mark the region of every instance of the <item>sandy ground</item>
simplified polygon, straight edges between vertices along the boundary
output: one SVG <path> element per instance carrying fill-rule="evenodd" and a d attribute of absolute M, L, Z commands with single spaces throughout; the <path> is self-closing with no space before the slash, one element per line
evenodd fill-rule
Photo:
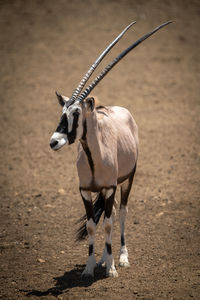
<path fill-rule="evenodd" d="M 0 154 L 0 298 L 5 299 L 122 299 L 200 299 L 200 252 L 199 217 L 200 131 L 200 56 L 200 1 L 132 1 L 78 0 L 72 1 L 0 0 L 0 34 L 1 84 Z M 75 222 L 85 211 L 79 194 L 76 167 L 76 145 L 66 146 L 56 153 L 49 148 L 49 140 L 58 123 L 61 112 L 54 94 L 55 89 L 69 97 L 82 76 L 107 44 L 132 20 L 137 20 L 136 24 L 106 58 L 99 70 L 129 44 L 161 23 L 172 19 L 176 21 L 146 41 L 126 57 L 99 85 L 93 93 L 103 105 L 119 105 L 130 109 L 139 127 L 140 139 L 140 156 L 133 189 L 129 201 L 129 212 L 127 222 L 127 242 L 131 267 L 126 269 L 118 268 L 119 278 L 105 278 L 105 270 L 96 269 L 94 282 L 81 281 L 80 276 L 87 259 L 87 240 L 79 244 L 74 243 Z M 120 244 L 118 219 L 117 215 L 113 235 L 113 252 L 117 263 Z M 100 258 L 104 243 L 101 221 L 96 236 L 96 257 Z"/>

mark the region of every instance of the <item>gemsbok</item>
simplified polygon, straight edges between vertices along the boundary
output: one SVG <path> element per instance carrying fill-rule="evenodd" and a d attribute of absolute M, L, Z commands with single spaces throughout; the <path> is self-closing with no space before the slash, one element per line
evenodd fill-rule
<path fill-rule="evenodd" d="M 106 55 L 125 33 L 135 22 L 128 25 L 110 45 L 106 48 L 92 65 L 82 79 L 70 98 L 63 96 L 56 92 L 57 97 L 59 102 L 62 107 L 62 115 L 58 126 L 50 141 L 50 146 L 53 150 L 57 150 L 67 143 L 69 145 L 78 140 L 78 150 L 77 167 L 78 171 L 80 192 L 86 211 L 86 216 L 81 219 L 83 223 L 77 233 L 77 239 L 80 240 L 88 235 L 89 243 L 89 255 L 87 263 L 81 277 L 86 277 L 93 276 L 96 263 L 94 251 L 94 239 L 97 224 L 103 212 L 104 212 L 105 247 L 99 265 L 106 264 L 106 275 L 112 277 L 118 277 L 112 253 L 112 213 L 117 185 L 121 185 L 121 198 L 119 215 L 121 236 L 121 244 L 119 260 L 119 265 L 123 267 L 129 266 L 128 253 L 126 245 L 124 232 L 128 198 L 132 185 L 137 163 L 138 155 L 138 129 L 135 121 L 130 113 L 126 108 L 115 106 L 95 106 L 95 101 L 94 97 L 86 98 L 94 88 L 116 64 L 132 50 L 142 42 L 160 29 L 172 22 L 171 20 L 157 27 L 152 31 L 140 38 L 126 49 L 109 64 L 104 69 L 82 93 L 83 88 L 95 69 Z M 92 193 L 97 193 L 94 202 L 92 199 Z"/>

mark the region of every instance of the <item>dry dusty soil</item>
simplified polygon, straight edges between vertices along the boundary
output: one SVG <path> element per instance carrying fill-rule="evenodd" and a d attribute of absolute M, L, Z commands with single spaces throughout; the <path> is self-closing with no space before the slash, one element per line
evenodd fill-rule
<path fill-rule="evenodd" d="M 96 0 L 74 1 L 54 0 L 0 0 L 0 31 L 1 87 L 0 106 L 1 110 L 0 127 L 0 270 L 0 299 L 29 299 L 200 299 L 200 237 L 199 210 L 200 190 L 199 186 L 200 168 L 200 1 L 192 1 Z M 76 168 L 77 143 L 54 152 L 49 148 L 49 140 L 57 125 L 61 114 L 55 95 L 55 89 L 69 96 L 91 64 L 112 39 L 132 20 L 138 21 L 105 59 L 98 71 L 135 40 L 158 25 L 172 18 L 175 22 L 157 33 L 138 47 L 116 66 L 94 91 L 101 105 L 119 105 L 130 109 L 139 127 L 140 141 L 140 155 L 133 189 L 130 196 L 126 232 L 131 267 L 124 269 L 117 267 L 119 278 L 105 278 L 105 269 L 96 269 L 93 281 L 81 280 L 80 275 L 87 260 L 87 241 L 75 243 L 76 220 L 85 212 L 80 196 Z M 117 266 L 120 244 L 118 214 L 116 215 L 113 236 L 113 250 Z M 104 237 L 101 219 L 96 236 L 96 257 L 100 258 L 104 245 Z"/>

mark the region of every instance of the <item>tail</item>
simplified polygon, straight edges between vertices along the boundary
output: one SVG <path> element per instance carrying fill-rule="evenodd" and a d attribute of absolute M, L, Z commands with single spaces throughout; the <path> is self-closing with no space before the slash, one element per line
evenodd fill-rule
<path fill-rule="evenodd" d="M 94 220 L 96 224 L 97 225 L 104 210 L 104 199 L 101 193 L 98 193 L 94 201 L 93 206 L 94 210 L 95 220 Z M 87 226 L 86 228 L 87 220 L 87 215 L 85 214 L 84 216 L 79 219 L 77 223 L 79 224 L 79 223 L 81 224 L 79 228 L 76 232 L 76 242 L 83 240 L 87 237 L 88 233 L 87 232 Z"/>

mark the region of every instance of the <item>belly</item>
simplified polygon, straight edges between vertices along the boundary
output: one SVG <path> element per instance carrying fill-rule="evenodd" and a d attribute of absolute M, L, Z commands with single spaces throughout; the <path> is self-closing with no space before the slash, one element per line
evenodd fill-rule
<path fill-rule="evenodd" d="M 136 139 L 130 133 L 130 137 L 128 133 L 122 140 L 118 142 L 118 182 L 120 178 L 122 178 L 128 176 L 133 170 L 137 161 L 138 155 L 138 145 Z"/>

